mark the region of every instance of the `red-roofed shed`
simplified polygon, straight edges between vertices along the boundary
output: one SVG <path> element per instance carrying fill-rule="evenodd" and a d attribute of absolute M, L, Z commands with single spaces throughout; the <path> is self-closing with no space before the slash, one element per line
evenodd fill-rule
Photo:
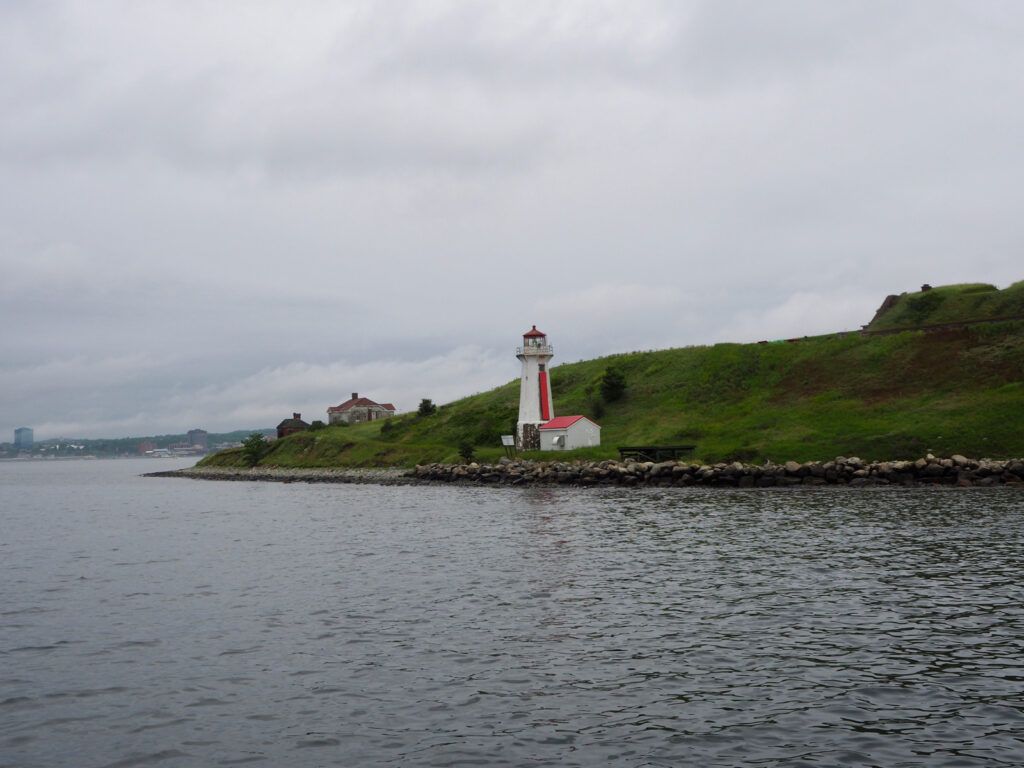
<path fill-rule="evenodd" d="M 577 422 L 578 420 L 586 418 L 581 415 L 573 415 L 571 416 L 563 416 L 557 417 L 540 426 L 539 429 L 565 429 Z"/>
<path fill-rule="evenodd" d="M 571 450 L 577 448 L 600 446 L 601 426 L 581 415 L 558 416 L 539 426 L 540 450 Z"/>

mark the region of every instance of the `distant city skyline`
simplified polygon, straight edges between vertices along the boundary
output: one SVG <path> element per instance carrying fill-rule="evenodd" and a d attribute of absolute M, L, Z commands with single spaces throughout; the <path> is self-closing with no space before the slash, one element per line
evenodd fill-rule
<path fill-rule="evenodd" d="M 355 390 L 408 412 L 424 397 L 442 403 L 516 379 L 519 368 L 513 350 L 523 329 L 535 324 L 549 333 L 559 363 L 632 350 L 825 333 L 865 324 L 887 294 L 956 282 L 1012 283 L 1021 279 L 1024 109 L 1024 4 L 1009 2 L 670 2 L 543 3 L 370 2 L 271 4 L 96 3 L 59 1 L 0 4 L 0 323 L 0 429 L 32 423 L 37 439 L 111 437 L 177 432 L 198 424 L 213 432 L 277 424 L 294 411 L 316 420 Z"/>

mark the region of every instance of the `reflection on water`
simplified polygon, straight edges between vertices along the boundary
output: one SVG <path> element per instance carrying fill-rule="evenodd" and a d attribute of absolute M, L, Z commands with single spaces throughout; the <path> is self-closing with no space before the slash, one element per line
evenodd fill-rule
<path fill-rule="evenodd" d="M 1021 588 L 1024 497 L 1012 490 L 828 490 L 795 491 L 490 489 L 206 483 L 136 478 L 151 462 L 0 465 L 0 766 L 375 765 L 991 766 L 1024 764 L 1024 613 Z"/>

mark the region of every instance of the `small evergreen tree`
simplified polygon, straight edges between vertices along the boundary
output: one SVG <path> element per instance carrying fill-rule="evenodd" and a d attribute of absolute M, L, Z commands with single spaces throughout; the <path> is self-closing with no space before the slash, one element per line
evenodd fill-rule
<path fill-rule="evenodd" d="M 253 432 L 243 441 L 242 446 L 243 459 L 248 466 L 253 467 L 258 463 L 264 452 L 267 444 L 263 435 L 257 432 Z"/>
<path fill-rule="evenodd" d="M 619 400 L 623 397 L 626 387 L 626 380 L 624 374 L 617 368 L 608 368 L 601 379 L 600 386 L 601 395 L 605 402 L 614 402 Z"/>
<path fill-rule="evenodd" d="M 419 416 L 424 417 L 433 415 L 437 410 L 437 406 L 428 398 L 423 398 L 420 403 L 417 412 Z"/>
<path fill-rule="evenodd" d="M 469 463 L 473 461 L 475 457 L 475 450 L 473 445 L 467 440 L 463 440 L 460 444 L 458 449 L 460 457 L 467 463 Z"/>

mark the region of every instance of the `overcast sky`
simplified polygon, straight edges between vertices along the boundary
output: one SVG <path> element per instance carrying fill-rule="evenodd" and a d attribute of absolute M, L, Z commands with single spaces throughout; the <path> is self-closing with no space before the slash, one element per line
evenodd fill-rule
<path fill-rule="evenodd" d="M 310 421 L 355 392 L 411 410 L 425 396 L 443 403 L 517 377 L 514 347 L 532 323 L 547 331 L 560 363 L 621 351 L 821 333 L 865 324 L 885 295 L 932 284 L 981 280 L 1005 286 L 1024 277 L 1024 4 L 1017 2 L 773 2 L 515 1 L 507 2 L 138 2 L 6 0 L 0 10 L 0 440 L 12 440 L 14 426 L 33 426 L 37 437 L 98 437 L 269 426 L 298 410 Z"/>

